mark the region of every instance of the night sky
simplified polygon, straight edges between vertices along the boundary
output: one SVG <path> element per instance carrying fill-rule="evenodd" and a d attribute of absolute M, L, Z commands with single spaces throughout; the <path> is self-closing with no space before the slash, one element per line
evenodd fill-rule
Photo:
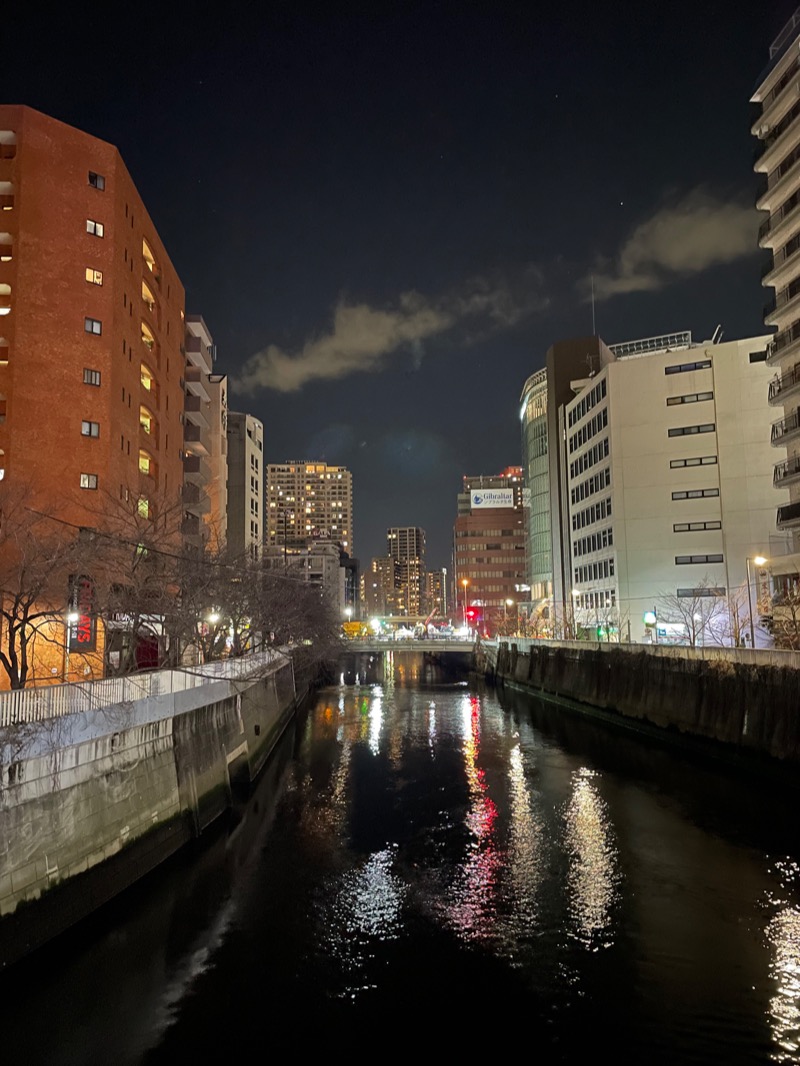
<path fill-rule="evenodd" d="M 2 101 L 30 106 L 117 145 L 186 288 L 187 313 L 202 313 L 218 347 L 217 371 L 229 374 L 231 409 L 249 411 L 264 422 L 265 462 L 305 459 L 344 464 L 353 472 L 355 553 L 363 563 L 384 552 L 387 526 L 416 524 L 427 531 L 429 567 L 450 566 L 451 536 L 462 475 L 491 474 L 521 462 L 519 403 L 522 386 L 556 340 L 593 333 L 592 278 L 596 332 L 608 343 L 685 329 L 703 341 L 721 324 L 726 339 L 762 334 L 760 268 L 767 254 L 757 249 L 751 96 L 773 41 L 797 4 L 677 2 L 655 5 L 419 4 L 314 6 L 290 3 L 62 8 L 55 22 L 45 4 L 20 5 L 6 15 L 0 80 Z"/>

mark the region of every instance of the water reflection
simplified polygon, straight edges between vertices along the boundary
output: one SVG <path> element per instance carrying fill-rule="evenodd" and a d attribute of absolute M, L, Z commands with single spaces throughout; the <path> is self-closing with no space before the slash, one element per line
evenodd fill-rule
<path fill-rule="evenodd" d="M 771 1056 L 774 1062 L 797 1063 L 800 1046 L 800 906 L 784 898 L 779 899 L 773 896 L 769 901 L 770 906 L 778 909 L 767 925 L 766 936 L 771 949 L 770 974 L 777 988 L 769 1003 L 769 1013 L 773 1039 L 776 1046 Z M 796 894 L 800 881 L 800 865 L 790 860 L 776 864 L 775 872 L 785 893 Z"/>
<path fill-rule="evenodd" d="M 573 775 L 572 795 L 565 814 L 566 844 L 570 854 L 570 865 L 568 877 L 570 915 L 575 937 L 590 951 L 613 944 L 612 911 L 619 894 L 619 876 L 616 849 L 614 845 L 609 812 L 598 791 L 594 779 L 597 775 L 590 770 L 582 769 Z"/>

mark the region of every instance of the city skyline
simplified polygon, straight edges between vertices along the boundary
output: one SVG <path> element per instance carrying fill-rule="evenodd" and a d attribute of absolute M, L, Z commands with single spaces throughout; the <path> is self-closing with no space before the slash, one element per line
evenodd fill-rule
<path fill-rule="evenodd" d="M 186 288 L 186 313 L 202 315 L 220 351 L 215 370 L 230 375 L 230 406 L 263 422 L 265 463 L 302 459 L 343 465 L 353 474 L 354 540 L 362 565 L 382 554 L 387 527 L 416 525 L 426 531 L 429 567 L 450 567 L 451 537 L 463 475 L 493 474 L 520 461 L 519 397 L 528 376 L 542 367 L 547 348 L 558 339 L 597 333 L 607 344 L 679 329 L 705 340 L 720 324 L 726 341 L 764 334 L 760 269 L 767 255 L 758 249 L 750 98 L 773 41 L 796 4 L 733 12 L 678 4 L 626 20 L 618 13 L 575 8 L 564 14 L 523 15 L 511 6 L 469 5 L 455 13 L 414 5 L 369 18 L 352 6 L 329 17 L 304 6 L 261 13 L 233 5 L 223 26 L 202 13 L 187 26 L 169 12 L 155 26 L 97 23 L 89 41 L 69 17 L 36 26 L 36 63 L 20 49 L 8 55 L 4 98 L 39 110 L 118 147 Z"/>

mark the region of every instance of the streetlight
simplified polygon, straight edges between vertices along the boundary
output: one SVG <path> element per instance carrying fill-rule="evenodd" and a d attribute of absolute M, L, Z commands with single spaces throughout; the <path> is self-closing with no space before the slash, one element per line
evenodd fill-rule
<path fill-rule="evenodd" d="M 73 628 L 79 620 L 79 613 L 75 611 L 69 611 L 66 616 L 67 625 L 66 630 L 65 652 L 64 659 L 64 683 L 68 683 L 70 651 L 70 643 Z"/>
<path fill-rule="evenodd" d="M 573 588 L 571 593 L 572 597 L 572 610 L 571 627 L 573 640 L 577 638 L 577 629 L 576 612 L 578 605 L 578 599 L 581 594 L 580 590 Z"/>
<path fill-rule="evenodd" d="M 461 582 L 464 590 L 463 614 L 464 616 L 464 628 L 467 629 L 467 588 L 469 583 L 467 578 L 463 578 Z"/>
<path fill-rule="evenodd" d="M 504 602 L 504 628 L 507 628 L 507 619 L 508 607 L 513 606 L 514 601 L 508 597 Z"/>
<path fill-rule="evenodd" d="M 754 637 L 754 625 L 751 592 L 751 576 L 750 567 L 751 557 L 746 557 L 747 590 L 749 619 L 749 624 L 751 639 L 751 648 L 755 648 Z M 751 559 L 758 567 L 762 566 L 768 561 L 765 557 L 758 555 Z"/>

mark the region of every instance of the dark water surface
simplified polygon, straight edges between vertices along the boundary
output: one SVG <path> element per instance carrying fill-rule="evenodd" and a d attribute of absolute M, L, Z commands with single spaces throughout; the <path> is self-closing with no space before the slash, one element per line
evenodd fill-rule
<path fill-rule="evenodd" d="M 415 1057 L 462 1063 L 490 1055 L 495 1062 L 800 1063 L 800 853 L 796 798 L 681 754 L 517 695 L 458 684 L 424 684 L 408 669 L 381 684 L 327 688 L 286 734 L 251 798 L 228 825 L 69 935 L 4 975 L 0 987 L 0 1044 L 5 1062 L 30 1064 L 268 1062 L 275 1053 L 369 1060 Z"/>

